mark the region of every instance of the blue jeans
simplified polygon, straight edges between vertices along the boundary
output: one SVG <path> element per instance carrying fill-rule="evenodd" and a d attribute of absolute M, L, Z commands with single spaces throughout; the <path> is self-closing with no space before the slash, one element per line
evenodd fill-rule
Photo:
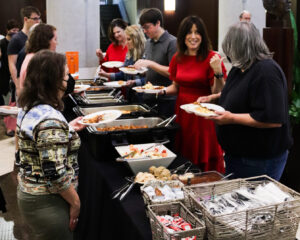
<path fill-rule="evenodd" d="M 251 157 L 240 157 L 232 156 L 226 152 L 224 158 L 226 166 L 226 175 L 230 173 L 235 173 L 231 178 L 244 178 L 262 175 L 267 175 L 275 180 L 279 181 L 283 172 L 287 160 L 288 154 L 288 149 L 285 152 L 274 157 L 267 158 Z"/>

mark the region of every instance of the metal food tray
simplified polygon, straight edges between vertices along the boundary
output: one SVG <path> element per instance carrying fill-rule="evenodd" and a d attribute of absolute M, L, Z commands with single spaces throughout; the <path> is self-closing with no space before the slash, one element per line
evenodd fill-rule
<path fill-rule="evenodd" d="M 89 99 L 85 97 L 80 96 L 76 96 L 76 99 L 85 104 L 95 104 L 112 103 L 119 103 L 123 101 L 119 99 L 109 98 L 105 98 L 93 99 Z"/>
<path fill-rule="evenodd" d="M 106 131 L 98 131 L 97 128 L 113 127 L 124 126 L 142 126 L 147 125 L 147 128 L 152 128 L 156 126 L 159 123 L 163 121 L 163 119 L 159 117 L 147 117 L 147 118 L 127 119 L 121 119 L 117 120 L 107 123 L 99 124 L 96 129 L 96 127 L 88 127 L 88 129 L 90 132 L 97 133 L 106 133 Z M 141 130 L 139 129 L 128 129 L 131 130 Z M 117 130 L 120 131 L 129 131 L 127 130 Z"/>
<path fill-rule="evenodd" d="M 84 116 L 95 112 L 107 110 L 118 110 L 123 111 L 138 112 L 142 112 L 146 113 L 150 112 L 150 111 L 141 105 L 118 105 L 114 106 L 96 107 L 79 107 L 78 105 L 77 109 L 80 114 L 84 115 Z"/>
<path fill-rule="evenodd" d="M 107 93 L 98 93 L 90 94 L 86 93 L 85 96 L 86 98 L 90 100 L 93 99 L 97 99 L 110 98 L 114 98 L 113 94 L 112 96 L 109 92 Z"/>

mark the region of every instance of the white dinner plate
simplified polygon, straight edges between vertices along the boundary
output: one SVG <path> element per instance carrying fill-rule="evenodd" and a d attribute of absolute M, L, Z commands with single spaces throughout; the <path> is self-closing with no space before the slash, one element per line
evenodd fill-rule
<path fill-rule="evenodd" d="M 147 70 L 148 72 L 148 68 L 144 67 L 143 67 L 140 69 L 131 68 L 127 67 L 122 67 L 118 69 L 126 74 L 133 75 L 145 73 Z"/>
<path fill-rule="evenodd" d="M 180 108 L 184 110 L 188 113 L 194 113 L 196 115 L 204 117 L 214 116 L 218 116 L 217 115 L 216 113 L 206 113 L 198 111 L 197 110 L 198 105 L 196 104 L 190 103 L 192 104 L 185 104 L 180 106 Z M 209 103 L 201 103 L 201 106 L 206 107 L 207 109 L 216 111 L 221 112 L 225 111 L 226 110 L 222 107 L 218 105 Z"/>
<path fill-rule="evenodd" d="M 103 66 L 107 68 L 119 68 L 123 66 L 124 64 L 123 62 L 117 61 L 110 61 L 102 63 L 102 67 Z"/>
<path fill-rule="evenodd" d="M 74 88 L 74 93 L 79 93 L 87 90 L 90 86 L 91 85 L 87 85 L 83 84 L 81 85 L 75 85 Z"/>
<path fill-rule="evenodd" d="M 106 111 L 101 111 L 95 112 L 91 114 L 84 116 L 81 120 L 77 121 L 81 124 L 90 126 L 94 126 L 94 127 L 104 123 L 107 123 L 115 120 L 122 115 L 122 112 L 118 110 L 104 110 Z M 103 120 L 100 121 L 96 123 L 88 123 L 84 122 L 84 120 L 92 118 L 99 115 L 103 115 Z"/>
<path fill-rule="evenodd" d="M 138 87 L 133 87 L 132 89 L 138 92 L 141 92 L 151 94 L 156 94 L 163 90 L 167 89 L 164 87 L 160 89 L 145 89 L 141 86 L 136 86 Z M 155 87 L 161 87 L 159 86 L 152 86 Z"/>
<path fill-rule="evenodd" d="M 18 113 L 21 109 L 21 108 L 10 106 L 2 105 L 4 106 L 0 106 L 0 114 L 8 114 L 8 115 L 10 114 L 17 115 Z"/>
<path fill-rule="evenodd" d="M 119 88 L 126 85 L 126 81 L 113 81 L 109 82 L 104 82 L 103 84 L 106 86 L 110 87 Z"/>

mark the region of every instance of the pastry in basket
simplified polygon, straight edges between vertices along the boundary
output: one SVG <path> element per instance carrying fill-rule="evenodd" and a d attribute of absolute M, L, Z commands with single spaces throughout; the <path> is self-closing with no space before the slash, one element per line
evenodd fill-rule
<path fill-rule="evenodd" d="M 134 181 L 140 183 L 144 183 L 150 180 L 155 180 L 155 178 L 151 173 L 145 172 L 139 172 L 136 176 Z"/>

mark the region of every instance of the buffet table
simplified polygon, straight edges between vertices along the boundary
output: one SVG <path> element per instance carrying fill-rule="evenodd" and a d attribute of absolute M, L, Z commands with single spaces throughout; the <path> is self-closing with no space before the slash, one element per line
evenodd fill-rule
<path fill-rule="evenodd" d="M 82 145 L 80 149 L 79 156 L 80 173 L 79 178 L 79 194 L 81 201 L 81 213 L 77 230 L 74 239 L 152 239 L 150 224 L 145 212 L 145 206 L 137 184 L 121 203 L 118 199 L 112 200 L 112 193 L 126 183 L 125 176 L 132 176 L 132 172 L 123 163 L 119 163 L 112 159 L 95 159 L 90 152 L 87 140 L 89 136 L 84 131 L 81 135 Z M 180 157 L 177 157 L 172 164 L 171 168 L 178 166 L 188 161 Z"/>

